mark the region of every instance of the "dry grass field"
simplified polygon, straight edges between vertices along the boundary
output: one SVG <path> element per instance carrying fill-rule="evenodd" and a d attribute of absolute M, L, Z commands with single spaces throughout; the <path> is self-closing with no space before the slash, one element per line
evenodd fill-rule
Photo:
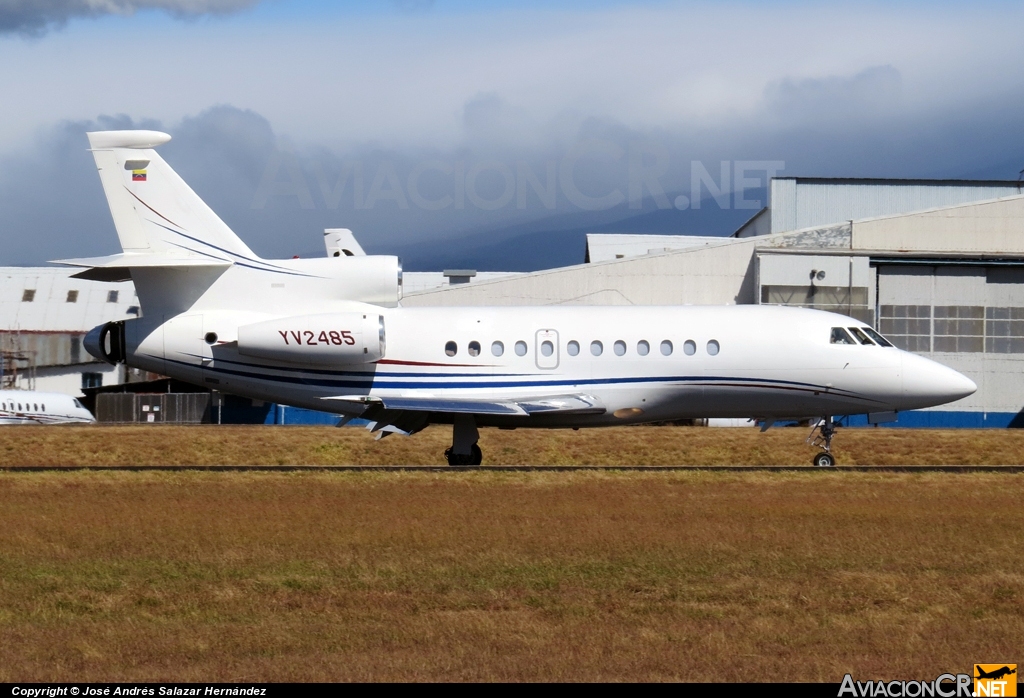
<path fill-rule="evenodd" d="M 391 436 L 379 442 L 363 428 L 235 426 L 141 426 L 9 427 L 0 430 L 0 465 L 288 465 L 444 465 L 443 451 L 450 443 L 451 427 L 435 426 L 411 437 Z M 807 428 L 776 428 L 763 433 L 751 428 L 719 429 L 676 427 L 624 427 L 592 430 L 481 430 L 484 465 L 808 465 L 816 450 L 804 443 Z M 999 465 L 1024 463 L 1024 430 L 945 430 L 860 428 L 839 430 L 834 447 L 840 465 L 910 465 L 958 464 Z"/>
<path fill-rule="evenodd" d="M 972 662 L 1018 662 L 1024 642 L 1024 517 L 1020 516 L 1024 474 L 804 472 L 302 472 L 4 472 L 0 481 L 0 681 L 274 680 L 839 680 L 846 671 L 860 678 L 933 678 L 942 671 L 968 671 Z M 234 457 L 264 461 L 286 454 L 252 443 Z M 122 435 L 111 447 L 131 453 L 126 432 L 98 429 L 80 433 Z M 303 461 L 316 449 L 298 451 L 289 460 Z"/>
<path fill-rule="evenodd" d="M 976 661 L 1015 661 L 1024 642 L 1024 566 L 1019 551 L 1024 519 L 1019 515 L 1024 473 L 776 472 L 304 472 L 128 472 L 118 465 L 205 464 L 439 464 L 451 432 L 445 427 L 377 442 L 362 428 L 168 427 L 7 428 L 0 431 L 2 465 L 114 466 L 109 472 L 0 472 L 0 681 L 104 680 L 839 680 L 847 670 L 859 678 L 931 678 L 943 671 L 965 671 Z M 485 464 L 804 464 L 812 454 L 803 429 L 626 428 L 591 431 L 482 431 Z M 837 437 L 840 464 L 1020 464 L 1024 453 L 1024 432 L 847 429 Z"/>

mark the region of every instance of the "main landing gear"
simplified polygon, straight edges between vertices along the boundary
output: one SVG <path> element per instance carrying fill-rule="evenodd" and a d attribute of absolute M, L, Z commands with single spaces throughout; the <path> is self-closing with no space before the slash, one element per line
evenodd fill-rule
<path fill-rule="evenodd" d="M 473 415 L 456 415 L 453 424 L 453 443 L 451 448 L 445 450 L 444 454 L 450 466 L 465 467 L 480 466 L 482 461 L 482 452 L 477 442 L 479 435 Z"/>
<path fill-rule="evenodd" d="M 831 443 L 836 431 L 835 425 L 831 416 L 826 416 L 814 426 L 807 440 L 813 446 L 821 447 L 823 451 L 815 456 L 812 461 L 812 464 L 817 467 L 833 467 L 835 464 L 835 458 L 831 452 Z"/>

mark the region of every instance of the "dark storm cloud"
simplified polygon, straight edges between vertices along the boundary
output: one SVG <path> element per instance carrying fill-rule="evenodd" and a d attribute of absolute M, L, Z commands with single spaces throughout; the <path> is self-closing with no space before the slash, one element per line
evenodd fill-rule
<path fill-rule="evenodd" d="M 898 110 L 901 105 L 902 79 L 901 72 L 891 65 L 870 67 L 852 76 L 831 76 L 801 80 L 785 79 L 772 84 L 765 90 L 766 105 L 773 113 L 784 118 L 803 122 L 844 121 L 881 116 Z"/>
<path fill-rule="evenodd" d="M 811 176 L 948 177 L 1015 178 L 1024 164 L 1024 137 L 1014 116 L 1024 110 L 1024 95 L 1010 95 L 922 116 L 870 107 L 871 118 L 849 119 L 849 92 L 883 97 L 899 79 L 890 70 L 877 69 L 842 80 L 781 82 L 766 94 L 772 117 L 693 130 L 635 129 L 613 120 L 587 116 L 546 126 L 526 126 L 497 94 L 485 94 L 466 101 L 461 144 L 445 149 L 359 145 L 343 148 L 289 141 L 258 113 L 223 104 L 173 124 L 117 116 L 62 123 L 40 133 L 34 144 L 0 156 L 0 264 L 38 264 L 50 259 L 108 254 L 120 250 L 85 135 L 88 130 L 146 128 L 169 131 L 174 139 L 159 151 L 184 179 L 259 255 L 272 258 L 322 254 L 322 230 L 327 227 L 350 227 L 369 252 L 403 254 L 409 269 L 453 267 L 487 257 L 466 257 L 467 251 L 495 245 L 506 251 L 489 262 L 492 268 L 515 268 L 514 256 L 528 244 L 555 243 L 564 231 L 571 247 L 584 231 L 727 234 L 763 204 L 764 167 L 785 165 L 777 174 Z M 819 120 L 779 119 L 777 114 L 826 109 Z M 512 244 L 512 236 L 527 233 L 540 237 L 533 243 Z M 559 264 L 583 260 L 574 247 Z M 829 99 L 848 106 L 828 112 Z"/>
<path fill-rule="evenodd" d="M 40 35 L 51 29 L 61 27 L 73 18 L 92 18 L 110 14 L 128 16 L 140 10 L 156 9 L 165 11 L 175 17 L 188 18 L 209 14 L 227 14 L 257 4 L 258 0 L 0 0 L 0 34 Z"/>

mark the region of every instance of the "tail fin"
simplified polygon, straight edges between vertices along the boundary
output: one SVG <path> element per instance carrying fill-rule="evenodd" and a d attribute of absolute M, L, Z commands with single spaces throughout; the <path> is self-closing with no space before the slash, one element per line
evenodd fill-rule
<path fill-rule="evenodd" d="M 93 154 L 122 248 L 128 254 L 152 254 L 182 258 L 208 259 L 228 262 L 259 259 L 242 241 L 199 197 L 152 148 L 171 140 L 169 135 L 154 131 L 102 131 L 87 133 Z"/>

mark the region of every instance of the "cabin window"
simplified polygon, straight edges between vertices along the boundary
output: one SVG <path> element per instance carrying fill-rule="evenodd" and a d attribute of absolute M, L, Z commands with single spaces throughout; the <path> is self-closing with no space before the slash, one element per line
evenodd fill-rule
<path fill-rule="evenodd" d="M 517 356 L 525 356 L 527 353 L 527 345 L 525 341 L 520 340 L 516 342 L 514 349 Z"/>
<path fill-rule="evenodd" d="M 641 356 L 645 356 L 649 354 L 650 348 L 649 343 L 645 340 L 640 340 L 637 344 L 637 353 Z"/>
<path fill-rule="evenodd" d="M 41 406 L 42 410 L 40 411 L 44 412 L 46 411 L 45 404 L 42 404 Z"/>
<path fill-rule="evenodd" d="M 862 327 L 861 329 L 866 333 L 879 345 L 885 347 L 891 347 L 894 345 L 874 330 L 868 327 Z"/>
<path fill-rule="evenodd" d="M 542 355 L 546 357 L 552 356 L 554 350 L 553 343 L 548 340 L 544 340 L 541 344 L 540 350 Z"/>
<path fill-rule="evenodd" d="M 834 327 L 831 331 L 830 344 L 839 344 L 852 345 L 856 344 L 845 329 L 840 327 Z"/>
<path fill-rule="evenodd" d="M 577 356 L 580 351 L 580 346 L 578 342 L 574 340 L 567 343 L 567 353 L 571 356 Z"/>
<path fill-rule="evenodd" d="M 32 405 L 33 411 L 38 412 L 38 407 L 37 403 Z"/>
<path fill-rule="evenodd" d="M 504 351 L 504 344 L 500 341 L 493 341 L 491 347 L 491 351 L 493 356 L 499 357 L 503 355 Z"/>
<path fill-rule="evenodd" d="M 617 356 L 621 356 L 625 355 L 626 351 L 626 346 L 625 342 L 621 340 L 617 340 L 613 345 L 614 352 Z"/>
<path fill-rule="evenodd" d="M 849 330 L 860 343 L 864 345 L 873 345 L 873 343 L 866 334 L 856 327 L 850 327 Z"/>
<path fill-rule="evenodd" d="M 22 410 L 22 406 L 21 403 L 17 403 L 17 407 L 18 411 L 20 411 Z"/>
<path fill-rule="evenodd" d="M 686 340 L 683 346 L 684 354 L 690 356 L 694 355 L 696 352 L 696 343 L 692 340 Z"/>
<path fill-rule="evenodd" d="M 78 294 L 79 294 L 78 290 L 70 290 L 67 292 L 66 303 L 76 303 L 78 298 Z"/>
<path fill-rule="evenodd" d="M 590 349 L 592 356 L 600 356 L 603 352 L 603 344 L 599 341 L 596 340 L 591 342 Z"/>
<path fill-rule="evenodd" d="M 36 293 L 35 289 L 25 289 L 23 292 L 22 302 L 32 302 Z"/>
<path fill-rule="evenodd" d="M 479 356 L 481 351 L 481 347 L 480 343 L 474 340 L 469 343 L 467 350 L 470 356 L 474 357 Z"/>
<path fill-rule="evenodd" d="M 673 352 L 673 343 L 669 340 L 663 340 L 660 345 L 660 349 L 661 353 L 665 356 L 670 356 Z"/>
<path fill-rule="evenodd" d="M 450 357 L 457 355 L 457 346 L 456 342 L 452 341 L 448 341 L 445 345 L 445 354 Z"/>
<path fill-rule="evenodd" d="M 714 356 L 718 354 L 720 350 L 720 346 L 717 340 L 712 339 L 707 342 L 706 349 L 708 354 Z"/>

